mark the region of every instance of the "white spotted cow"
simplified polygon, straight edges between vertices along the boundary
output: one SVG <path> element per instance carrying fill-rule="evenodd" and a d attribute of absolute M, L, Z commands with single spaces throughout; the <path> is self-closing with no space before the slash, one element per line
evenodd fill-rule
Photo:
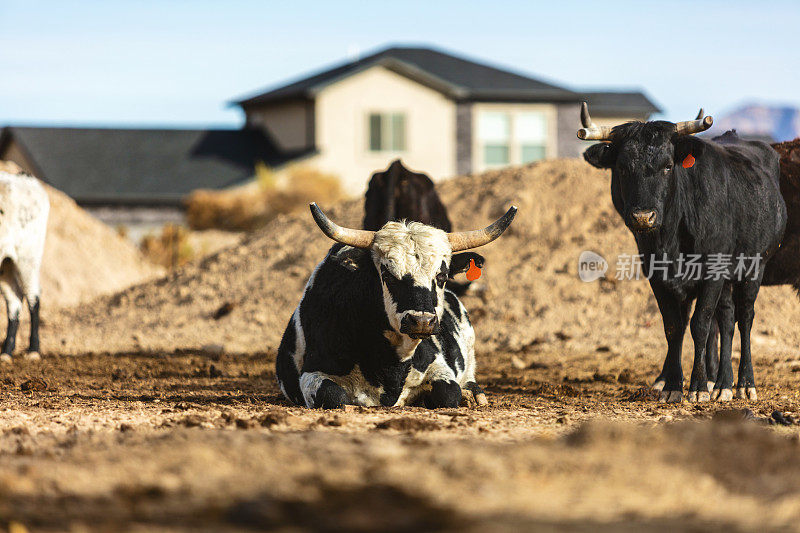
<path fill-rule="evenodd" d="M 0 172 L 0 290 L 6 302 L 8 321 L 7 333 L 0 356 L 0 362 L 9 363 L 14 349 L 23 301 L 27 301 L 31 319 L 29 348 L 26 357 L 33 360 L 39 358 L 39 340 L 40 268 L 42 261 L 49 208 L 49 201 L 45 190 L 37 180 L 29 176 Z"/>
<path fill-rule="evenodd" d="M 473 252 L 453 254 L 484 245 L 499 237 L 511 223 L 516 213 L 515 207 L 487 228 L 469 232 L 449 233 L 418 222 L 388 222 L 378 231 L 355 230 L 333 224 L 315 204 L 310 205 L 313 216 L 321 231 L 337 242 L 311 275 L 299 304 L 290 320 L 279 348 L 276 364 L 277 377 L 284 395 L 293 403 L 311 408 L 336 408 L 348 404 L 367 406 L 425 405 L 430 408 L 459 406 L 464 388 L 480 403 L 486 404 L 485 396 L 475 381 L 474 332 L 464 307 L 453 293 L 445 289 L 445 284 L 454 269 L 464 271 L 472 258 L 478 263 L 483 259 Z"/>

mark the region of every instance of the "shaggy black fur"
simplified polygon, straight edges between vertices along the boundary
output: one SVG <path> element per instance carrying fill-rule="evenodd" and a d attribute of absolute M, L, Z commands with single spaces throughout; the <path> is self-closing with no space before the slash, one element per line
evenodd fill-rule
<path fill-rule="evenodd" d="M 652 257 L 665 257 L 671 262 L 666 280 L 660 275 L 651 278 L 650 283 L 662 315 L 668 346 L 667 356 L 659 380 L 664 380 L 666 392 L 682 391 L 681 347 L 692 301 L 697 299 L 690 329 L 696 349 L 689 391 L 705 392 L 707 379 L 717 382 L 714 388 L 731 388 L 730 345 L 734 320 L 738 322 L 742 343 L 738 388 L 755 387 L 750 354 L 750 335 L 754 314 L 753 308 L 761 283 L 766 262 L 777 250 L 786 224 L 786 207 L 779 190 L 778 154 L 765 143 L 741 140 L 732 131 L 711 141 L 692 136 L 675 134 L 672 122 L 627 123 L 614 128 L 611 142 L 594 145 L 585 151 L 584 158 L 593 166 L 612 169 L 611 195 L 615 208 L 634 234 L 646 274 L 652 271 Z M 708 269 L 709 254 L 762 256 L 755 278 L 737 279 L 731 267 L 722 279 L 687 280 L 678 275 L 676 264 L 681 254 L 701 254 L 704 276 Z M 713 317 L 719 322 L 723 358 L 718 375 L 714 376 L 705 356 Z M 654 211 L 656 219 L 651 228 L 641 228 L 634 213 Z M 693 167 L 684 169 L 681 164 L 689 153 L 696 159 Z"/>
<path fill-rule="evenodd" d="M 386 171 L 373 173 L 365 197 L 365 214 L 362 227 L 367 230 L 378 231 L 386 222 L 403 220 L 416 221 L 450 232 L 452 228 L 447 212 L 436 191 L 433 181 L 425 174 L 412 172 L 404 166 L 399 159 L 392 162 Z"/>

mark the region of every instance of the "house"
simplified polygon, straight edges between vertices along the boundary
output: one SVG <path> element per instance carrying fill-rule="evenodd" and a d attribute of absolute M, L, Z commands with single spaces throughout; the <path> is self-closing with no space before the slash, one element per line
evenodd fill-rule
<path fill-rule="evenodd" d="M 7 127 L 0 132 L 0 159 L 14 161 L 29 173 L 62 190 L 107 222 L 126 225 L 181 220 L 181 199 L 197 188 L 225 189 L 252 181 L 258 162 L 276 168 L 299 162 L 339 176 L 347 193 L 362 194 L 371 174 L 396 158 L 436 179 L 552 157 L 577 157 L 585 146 L 575 137 L 579 122 L 579 102 L 589 100 L 593 119 L 600 124 L 647 118 L 660 110 L 641 92 L 580 92 L 430 48 L 390 47 L 358 60 L 348 62 L 232 103 L 242 109 L 246 120 L 243 128 L 218 130 Z"/>
<path fill-rule="evenodd" d="M 234 102 L 244 111 L 247 127 L 260 128 L 283 150 L 299 150 L 311 153 L 306 163 L 340 176 L 348 192 L 361 194 L 371 173 L 399 156 L 409 166 L 427 173 L 436 179 L 547 158 L 578 156 L 585 147 L 576 137 L 580 101 L 588 100 L 593 118 L 599 124 L 615 124 L 630 120 L 644 120 L 660 110 L 641 92 L 580 92 L 430 48 L 392 47 Z"/>

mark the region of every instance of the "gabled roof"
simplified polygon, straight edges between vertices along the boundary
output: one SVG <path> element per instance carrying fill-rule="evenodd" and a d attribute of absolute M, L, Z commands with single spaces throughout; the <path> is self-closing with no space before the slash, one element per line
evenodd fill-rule
<path fill-rule="evenodd" d="M 429 48 L 409 47 L 391 47 L 358 60 L 342 64 L 282 86 L 233 102 L 243 107 L 292 99 L 313 98 L 319 90 L 336 81 L 376 65 L 381 65 L 414 79 L 454 99 L 481 100 L 562 101 L 578 101 L 581 97 L 579 93 L 540 80 Z"/>
<path fill-rule="evenodd" d="M 197 188 L 224 188 L 241 183 L 253 177 L 256 161 L 262 161 L 271 166 L 277 166 L 298 155 L 281 153 L 260 130 L 205 130 L 6 127 L 0 136 L 0 151 L 12 139 L 18 143 L 40 178 L 82 203 L 178 204 L 183 196 Z"/>
<path fill-rule="evenodd" d="M 626 92 L 617 92 L 613 91 L 601 92 L 592 92 L 583 93 L 588 104 L 591 114 L 597 116 L 643 116 L 648 117 L 652 114 L 661 112 L 661 110 L 654 104 L 641 92 L 636 91 Z"/>

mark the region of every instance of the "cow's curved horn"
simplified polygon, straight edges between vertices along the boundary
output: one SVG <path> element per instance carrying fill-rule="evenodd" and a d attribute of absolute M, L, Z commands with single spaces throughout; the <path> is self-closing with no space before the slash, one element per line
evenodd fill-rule
<path fill-rule="evenodd" d="M 458 232 L 448 233 L 448 238 L 451 245 L 452 252 L 457 252 L 482 246 L 487 244 L 498 238 L 506 230 L 513 220 L 517 211 L 517 206 L 512 206 L 505 214 L 490 225 L 483 229 L 464 232 Z"/>
<path fill-rule="evenodd" d="M 710 128 L 713 124 L 713 116 L 703 116 L 705 111 L 701 108 L 696 119 L 692 121 L 683 121 L 675 124 L 675 129 L 678 134 L 692 134 L 704 131 Z"/>
<path fill-rule="evenodd" d="M 612 127 L 606 126 L 597 126 L 591 119 L 589 114 L 587 102 L 582 102 L 581 107 L 581 122 L 583 127 L 576 132 L 579 139 L 586 140 L 609 140 L 611 135 Z"/>
<path fill-rule="evenodd" d="M 371 231 L 351 229 L 339 226 L 330 220 L 320 209 L 315 202 L 309 205 L 313 217 L 316 223 L 325 235 L 334 240 L 343 244 L 358 248 L 370 248 L 374 240 L 375 232 Z"/>

